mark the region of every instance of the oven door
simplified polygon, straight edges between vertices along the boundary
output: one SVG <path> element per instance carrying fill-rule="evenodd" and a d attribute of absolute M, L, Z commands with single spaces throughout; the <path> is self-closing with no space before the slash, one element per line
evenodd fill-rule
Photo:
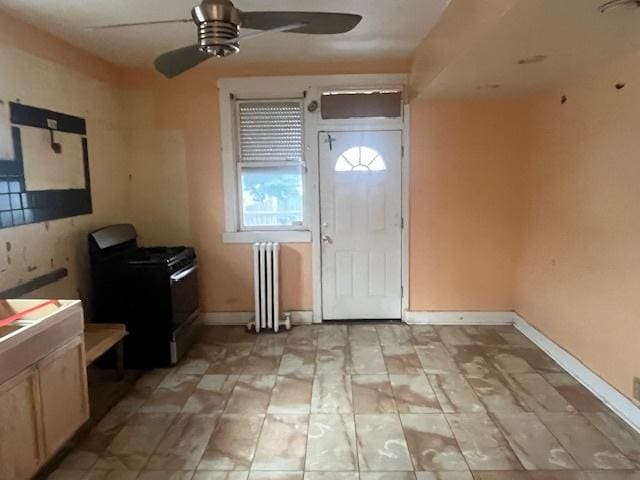
<path fill-rule="evenodd" d="M 195 315 L 198 311 L 199 306 L 197 273 L 198 265 L 195 263 L 171 275 L 170 279 L 171 285 L 172 319 L 174 330 L 181 326 L 185 322 Z"/>

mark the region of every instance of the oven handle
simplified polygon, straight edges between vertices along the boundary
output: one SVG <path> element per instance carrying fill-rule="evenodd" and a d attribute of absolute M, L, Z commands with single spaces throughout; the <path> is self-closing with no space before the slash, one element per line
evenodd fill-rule
<path fill-rule="evenodd" d="M 170 277 L 172 285 L 173 284 L 178 283 L 178 282 L 192 273 L 198 269 L 198 265 L 194 263 L 194 265 L 184 270 L 177 272 Z"/>

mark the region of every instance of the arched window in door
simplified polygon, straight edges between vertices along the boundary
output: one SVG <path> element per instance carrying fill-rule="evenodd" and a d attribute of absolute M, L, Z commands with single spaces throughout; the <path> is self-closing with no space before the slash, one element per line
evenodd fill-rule
<path fill-rule="evenodd" d="M 352 171 L 383 171 L 387 169 L 386 164 L 382 156 L 375 150 L 369 147 L 363 146 L 357 146 L 350 148 L 340 155 L 335 165 L 335 171 L 341 172 Z"/>

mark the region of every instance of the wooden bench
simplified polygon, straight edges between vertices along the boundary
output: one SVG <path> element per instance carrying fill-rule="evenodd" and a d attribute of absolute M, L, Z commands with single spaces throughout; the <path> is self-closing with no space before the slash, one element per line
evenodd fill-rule
<path fill-rule="evenodd" d="M 116 366 L 119 376 L 122 377 L 124 373 L 124 360 L 123 339 L 128 333 L 124 324 L 104 324 L 86 324 L 84 332 L 86 366 L 90 365 L 98 358 L 114 346 L 116 346 Z"/>

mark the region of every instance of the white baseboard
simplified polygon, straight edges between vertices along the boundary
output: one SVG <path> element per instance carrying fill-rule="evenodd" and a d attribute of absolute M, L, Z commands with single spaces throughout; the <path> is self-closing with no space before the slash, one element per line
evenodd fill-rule
<path fill-rule="evenodd" d="M 574 356 L 530 324 L 515 312 L 434 312 L 406 311 L 405 316 L 405 322 L 409 324 L 454 325 L 497 325 L 512 324 L 522 333 L 560 365 L 565 370 L 606 405 L 626 423 L 632 428 L 640 433 L 640 408 L 630 399 L 620 392 Z"/>
<path fill-rule="evenodd" d="M 449 325 L 508 325 L 513 324 L 513 312 L 507 312 L 503 311 L 491 312 L 465 311 L 455 312 L 451 311 L 407 311 L 405 314 L 405 322 L 409 324 Z"/>
<path fill-rule="evenodd" d="M 218 325 L 222 326 L 229 325 L 244 325 L 253 320 L 254 314 L 253 312 L 204 312 L 201 314 L 202 322 L 205 325 L 213 326 Z"/>
<path fill-rule="evenodd" d="M 293 325 L 309 325 L 313 324 L 313 311 L 292 311 L 291 313 L 292 317 L 291 320 Z"/>
<path fill-rule="evenodd" d="M 608 383 L 574 356 L 526 321 L 516 313 L 512 313 L 513 323 L 516 328 L 553 359 L 564 369 L 586 388 L 597 397 L 624 421 L 635 430 L 640 433 L 640 408 L 630 399 Z"/>
<path fill-rule="evenodd" d="M 254 312 L 249 312 L 243 311 L 241 312 L 205 312 L 201 314 L 202 324 L 211 326 L 216 325 L 246 325 L 254 320 Z M 295 325 L 304 325 L 313 323 L 313 315 L 311 311 L 291 311 L 291 322 Z"/>

